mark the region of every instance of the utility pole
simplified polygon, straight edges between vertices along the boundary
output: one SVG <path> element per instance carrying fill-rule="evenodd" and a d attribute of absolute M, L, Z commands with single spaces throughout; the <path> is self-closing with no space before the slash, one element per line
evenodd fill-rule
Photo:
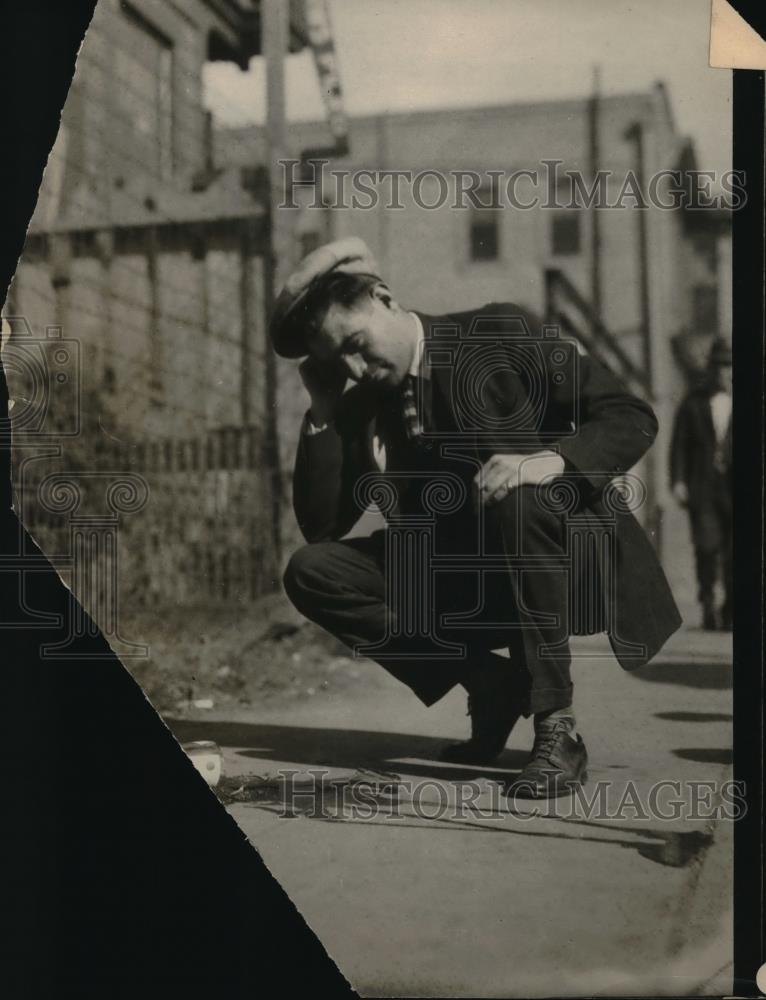
<path fill-rule="evenodd" d="M 588 104 L 589 169 L 590 176 L 599 191 L 597 183 L 600 158 L 600 137 L 599 133 L 600 101 L 600 67 L 594 64 L 592 94 Z M 595 201 L 591 210 L 591 301 L 595 315 L 602 319 L 601 250 L 600 211 Z"/>
<path fill-rule="evenodd" d="M 266 60 L 268 167 L 268 233 L 269 245 L 266 256 L 265 281 L 265 301 L 267 317 L 271 314 L 276 296 L 287 274 L 291 261 L 292 231 L 287 209 L 280 210 L 278 206 L 285 202 L 283 190 L 284 174 L 278 162 L 286 158 L 287 142 L 284 62 L 288 51 L 290 4 L 282 0 L 261 0 L 262 50 Z M 279 363 L 270 344 L 266 342 L 264 351 L 265 365 L 265 450 L 271 473 L 272 525 L 275 541 L 275 551 L 277 563 L 281 560 L 282 519 L 284 515 L 282 472 L 278 425 Z"/>
<path fill-rule="evenodd" d="M 638 268 L 640 307 L 640 320 L 642 339 L 642 363 L 649 389 L 650 403 L 654 400 L 656 389 L 653 356 L 653 336 L 650 291 L 647 208 L 637 205 L 635 209 L 638 221 L 637 232 Z M 660 476 L 658 467 L 661 459 L 659 453 L 653 451 L 646 457 L 645 476 L 649 505 L 647 525 L 657 552 L 661 552 L 662 510 L 659 497 Z M 643 123 L 637 121 L 625 131 L 625 138 L 635 144 L 635 175 L 637 187 L 642 201 L 645 188 L 645 140 Z"/>
<path fill-rule="evenodd" d="M 638 223 L 637 232 L 638 259 L 639 269 L 640 318 L 642 338 L 643 365 L 652 396 L 655 388 L 653 366 L 652 337 L 651 321 L 647 216 L 648 208 L 636 205 Z M 637 186 L 642 197 L 645 190 L 644 179 L 644 128 L 640 122 L 636 122 L 625 133 L 626 138 L 633 141 L 635 146 L 635 166 L 634 170 Z"/>
<path fill-rule="evenodd" d="M 263 51 L 266 59 L 267 93 L 267 119 L 270 232 L 273 282 L 271 292 L 275 294 L 282 282 L 290 265 L 292 234 L 291 227 L 285 211 L 280 211 L 277 207 L 285 201 L 283 187 L 285 177 L 278 161 L 285 159 L 287 154 L 287 136 L 284 62 L 288 51 L 289 35 L 289 13 L 290 5 L 282 0 L 262 0 L 262 25 Z"/>

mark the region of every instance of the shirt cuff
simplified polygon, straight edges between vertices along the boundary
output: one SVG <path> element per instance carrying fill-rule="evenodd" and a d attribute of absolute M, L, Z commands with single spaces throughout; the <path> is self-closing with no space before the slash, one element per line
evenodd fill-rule
<path fill-rule="evenodd" d="M 308 412 L 307 412 L 304 419 L 302 432 L 308 436 L 313 436 L 320 433 L 325 430 L 326 430 L 329 425 L 325 424 L 317 426 L 312 422 Z"/>

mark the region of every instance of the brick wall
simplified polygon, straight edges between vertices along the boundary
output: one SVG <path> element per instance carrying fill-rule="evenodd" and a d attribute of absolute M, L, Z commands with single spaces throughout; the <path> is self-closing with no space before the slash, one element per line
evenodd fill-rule
<path fill-rule="evenodd" d="M 15 447 L 13 459 L 14 506 L 29 531 L 100 626 L 105 627 L 106 608 L 116 595 L 121 610 L 152 606 L 246 603 L 277 587 L 279 571 L 272 527 L 264 513 L 270 511 L 271 495 L 266 439 L 257 427 L 229 427 L 192 437 L 167 437 L 121 445 L 94 437 L 82 438 L 78 447 L 50 457 L 41 446 Z M 114 584 L 98 534 L 114 536 L 119 570 Z M 90 539 L 82 549 L 73 539 L 73 532 Z"/>

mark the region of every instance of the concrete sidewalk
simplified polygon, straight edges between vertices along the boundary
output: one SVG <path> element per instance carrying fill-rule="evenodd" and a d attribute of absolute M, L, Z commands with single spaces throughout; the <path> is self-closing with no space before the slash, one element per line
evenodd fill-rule
<path fill-rule="evenodd" d="M 687 804 L 695 781 L 722 783 L 731 776 L 731 636 L 690 631 L 677 634 L 654 664 L 632 673 L 624 673 L 610 654 L 605 636 L 574 641 L 577 722 L 590 753 L 588 799 L 601 787 L 609 817 L 576 810 L 571 802 L 509 805 L 496 784 L 521 768 L 532 739 L 531 721 L 521 720 L 495 769 L 442 766 L 433 757 L 445 740 L 466 736 L 465 699 L 457 689 L 429 711 L 376 664 L 356 663 L 355 668 L 369 671 L 369 685 L 340 701 L 322 693 L 303 705 L 168 721 L 180 739 L 215 739 L 225 748 L 226 787 L 237 799 L 228 808 L 356 990 L 366 996 L 721 995 L 731 991 L 731 820 L 637 816 L 657 781 L 679 780 Z M 352 815 L 326 781 L 350 782 L 364 769 L 394 773 L 396 778 L 381 776 L 376 805 Z M 284 788 L 274 781 L 282 767 L 299 773 L 291 780 L 307 794 L 292 797 L 291 818 L 285 818 Z M 455 799 L 475 782 L 474 811 L 457 808 Z M 666 789 L 659 802 L 666 811 L 672 794 Z M 325 771 L 317 793 L 317 769 Z"/>

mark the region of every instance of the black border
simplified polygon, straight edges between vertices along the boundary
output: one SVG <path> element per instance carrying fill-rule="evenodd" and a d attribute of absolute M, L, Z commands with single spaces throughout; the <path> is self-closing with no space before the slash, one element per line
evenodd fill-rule
<path fill-rule="evenodd" d="M 735 824 L 734 888 L 735 904 L 734 993 L 739 996 L 758 996 L 754 975 L 764 961 L 763 782 L 763 542 L 764 292 L 764 72 L 737 69 L 733 75 L 734 128 L 734 169 L 746 171 L 747 208 L 733 213 L 733 323 L 734 379 L 733 437 L 734 445 L 734 554 L 735 576 L 734 657 L 734 779 L 745 782 L 749 812 Z"/>

